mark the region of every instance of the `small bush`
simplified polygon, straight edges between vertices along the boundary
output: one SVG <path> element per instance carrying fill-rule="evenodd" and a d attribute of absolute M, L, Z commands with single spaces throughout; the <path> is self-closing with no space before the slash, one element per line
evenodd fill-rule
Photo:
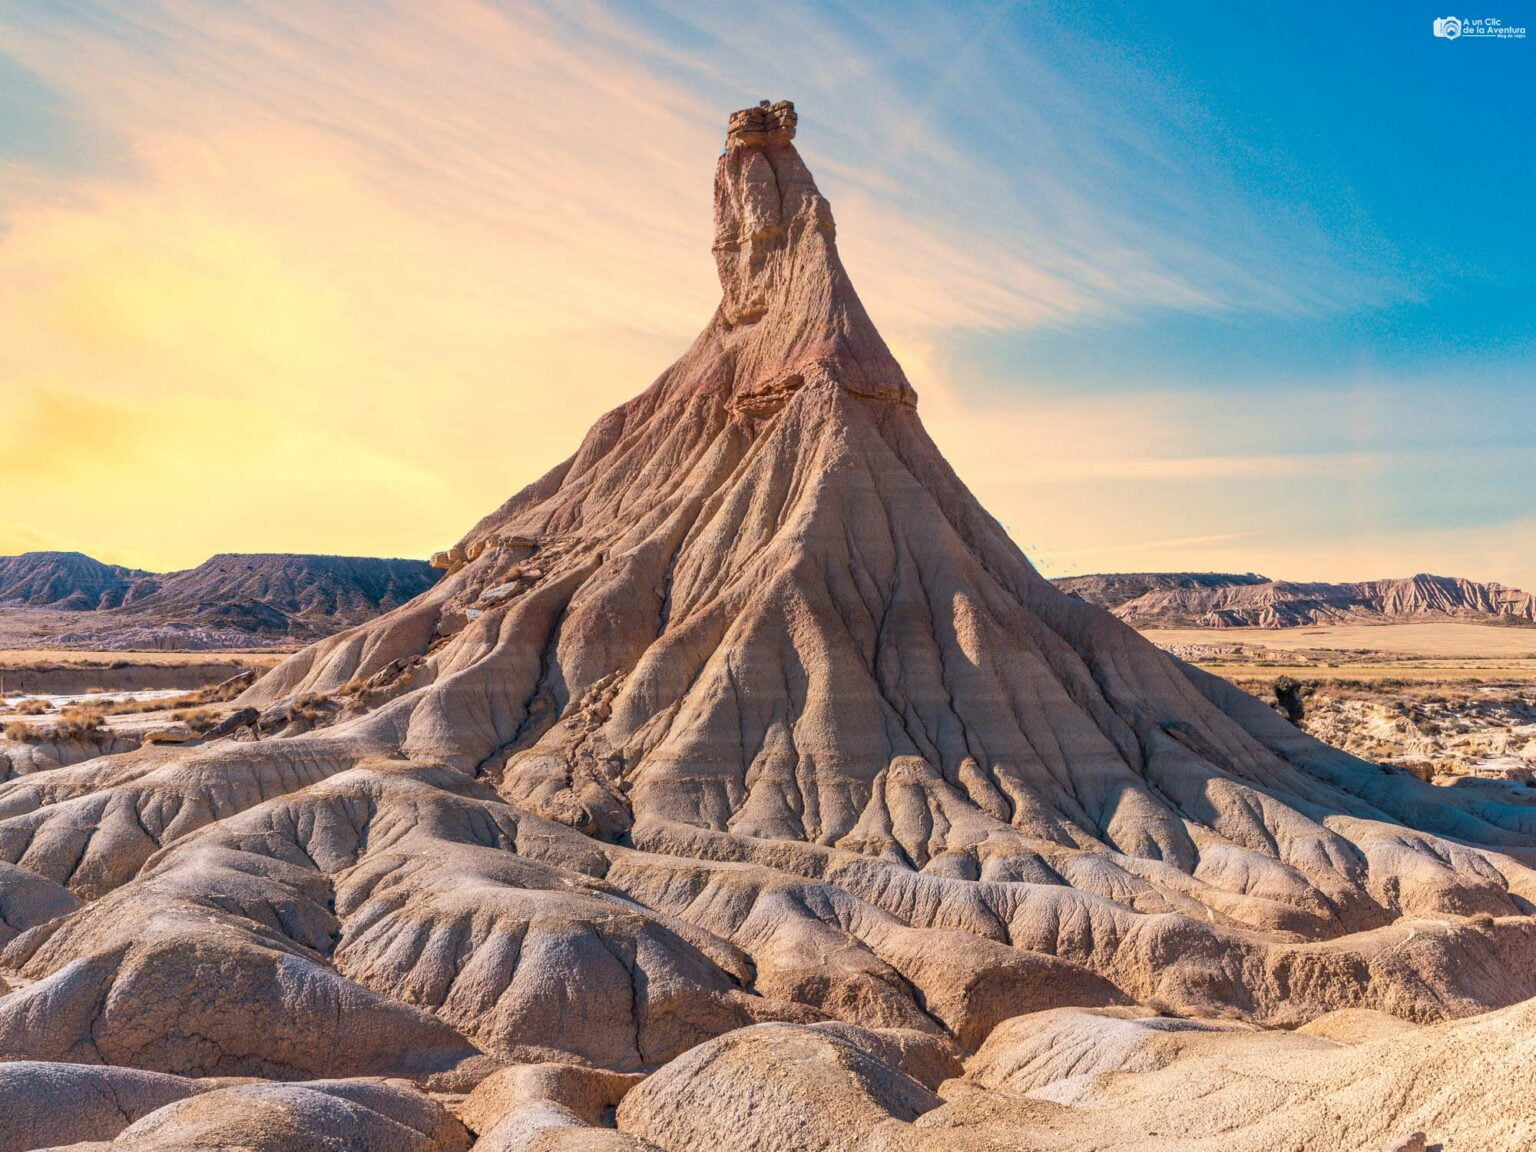
<path fill-rule="evenodd" d="M 196 733 L 203 733 L 214 727 L 221 719 L 218 713 L 210 709 L 181 710 L 172 714 L 172 718 L 185 724 Z"/>
<path fill-rule="evenodd" d="M 305 720 L 313 722 L 329 718 L 336 709 L 336 705 L 332 698 L 323 694 L 313 693 L 297 698 L 289 707 L 289 718 L 296 720 Z"/>
<path fill-rule="evenodd" d="M 76 707 L 87 707 L 99 715 L 127 715 L 165 711 L 191 707 L 204 703 L 207 699 L 206 689 L 170 697 L 165 697 L 142 700 L 98 700 Z"/>
<path fill-rule="evenodd" d="M 94 707 L 83 705 L 72 705 L 65 708 L 54 722 L 46 731 L 47 738 L 63 741 L 81 741 L 97 739 L 106 734 L 101 725 L 102 712 Z"/>

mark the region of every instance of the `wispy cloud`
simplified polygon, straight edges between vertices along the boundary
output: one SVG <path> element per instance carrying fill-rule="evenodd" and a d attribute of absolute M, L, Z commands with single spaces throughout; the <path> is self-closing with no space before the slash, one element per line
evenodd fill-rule
<path fill-rule="evenodd" d="M 570 451 L 593 417 L 642 388 L 700 328 L 719 295 L 710 256 L 710 166 L 726 111 L 763 96 L 796 98 L 803 112 L 801 144 L 835 206 L 844 256 L 866 301 L 922 391 L 925 420 L 985 501 L 1046 555 L 1106 548 L 1105 541 L 1298 542 L 1307 530 L 1294 504 L 1346 491 L 1364 518 L 1381 469 L 1366 445 L 1256 436 L 1289 420 L 1283 401 L 1246 416 L 1179 393 L 1100 398 L 1014 387 L 984 413 L 961 400 L 934 348 L 969 330 L 1069 325 L 1147 311 L 1305 313 L 1357 306 L 1397 287 L 1302 217 L 1273 218 L 1243 196 L 1200 126 L 1196 102 L 1111 45 L 1053 38 L 1048 25 L 1019 36 L 1015 7 L 925 4 L 875 15 L 787 0 L 750 22 L 713 4 L 311 3 L 81 2 L 8 5 L 0 14 L 0 49 L 57 97 L 84 143 L 70 164 L 46 148 L 0 156 L 0 312 L 0 482 L 17 517 L 113 558 L 168 568 L 220 549 L 283 548 L 427 553 Z M 1315 423 L 1347 427 L 1348 414 L 1329 409 Z"/>

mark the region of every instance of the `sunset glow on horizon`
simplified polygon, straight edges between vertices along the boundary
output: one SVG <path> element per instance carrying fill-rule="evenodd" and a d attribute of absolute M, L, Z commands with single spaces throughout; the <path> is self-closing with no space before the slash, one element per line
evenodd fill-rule
<path fill-rule="evenodd" d="M 842 256 L 863 299 L 921 395 L 919 411 L 956 470 L 1047 575 L 1106 570 L 1252 570 L 1291 579 L 1366 579 L 1431 571 L 1536 588 L 1535 237 L 1524 200 L 1536 163 L 1528 122 L 1535 88 L 1527 45 L 1446 45 L 1417 14 L 1383 18 L 1378 40 L 1316 42 L 1276 18 L 1234 33 L 1215 8 L 1181 16 L 1006 6 L 956 15 L 939 6 L 859 18 L 831 5 L 785 4 L 771 36 L 703 6 L 195 3 L 140 4 L 22 2 L 0 12 L 0 554 L 62 548 L 152 570 L 190 567 L 221 550 L 427 556 L 565 457 L 600 413 L 638 393 L 686 348 L 716 306 L 709 187 L 728 112 L 765 96 L 797 101 L 801 149 L 836 211 Z M 1220 80 L 1261 43 L 1245 105 Z M 1437 213 L 1491 227 L 1425 228 Z M 1374 109 L 1402 104 L 1388 133 Z"/>

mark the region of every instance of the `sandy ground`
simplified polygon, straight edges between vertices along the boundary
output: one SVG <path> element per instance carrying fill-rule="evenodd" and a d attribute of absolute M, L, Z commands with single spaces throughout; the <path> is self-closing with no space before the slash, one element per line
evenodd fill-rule
<path fill-rule="evenodd" d="M 244 650 L 158 651 L 154 652 L 32 649 L 0 649 L 0 668 L 67 667 L 116 667 L 125 663 L 143 667 L 172 667 L 230 661 L 253 667 L 270 668 L 280 662 L 292 650 L 280 649 Z"/>
<path fill-rule="evenodd" d="M 1375 626 L 1351 625 L 1279 630 L 1157 629 L 1143 632 L 1150 640 L 1272 702 L 1276 680 L 1287 676 L 1302 684 L 1304 714 L 1301 724 L 1311 735 L 1372 761 L 1396 764 L 1441 783 L 1473 775 L 1520 781 L 1536 779 L 1536 629 L 1469 624 L 1435 623 Z"/>
<path fill-rule="evenodd" d="M 35 649 L 0 650 L 0 697 L 31 695 L 110 695 L 161 690 L 189 691 L 216 684 L 247 671 L 262 673 L 283 659 L 283 653 L 268 651 L 213 652 L 209 651 L 100 652 Z"/>
<path fill-rule="evenodd" d="M 1469 657 L 1489 659 L 1519 659 L 1536 661 L 1536 628 L 1454 623 L 1425 623 L 1421 624 L 1363 625 L 1339 625 L 1286 629 L 1146 629 L 1142 633 L 1160 645 L 1181 644 L 1264 647 L 1277 652 L 1317 649 L 1340 651 L 1361 651 L 1425 657 Z"/>
<path fill-rule="evenodd" d="M 1278 630 L 1256 629 L 1150 629 L 1142 632 L 1149 640 L 1221 676 L 1241 680 L 1287 674 L 1303 679 L 1352 680 L 1396 679 L 1421 682 L 1508 681 L 1536 684 L 1536 629 L 1452 623 L 1430 623 L 1373 626 L 1347 625 Z"/>

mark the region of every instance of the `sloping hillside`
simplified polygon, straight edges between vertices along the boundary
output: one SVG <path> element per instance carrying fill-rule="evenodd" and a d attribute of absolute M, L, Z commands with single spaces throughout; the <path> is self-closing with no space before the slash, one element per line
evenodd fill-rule
<path fill-rule="evenodd" d="M 337 623 L 355 624 L 407 601 L 435 583 L 438 574 L 425 561 L 290 554 L 220 554 L 197 567 L 136 584 L 125 607 L 125 614 L 146 614 L 255 631 L 300 632 Z"/>
<path fill-rule="evenodd" d="M 70 611 L 83 611 L 110 608 L 119 605 L 134 582 L 150 574 L 137 570 L 103 563 L 79 552 L 43 551 L 0 558 L 0 604 L 16 604 Z"/>
<path fill-rule="evenodd" d="M 1424 574 L 1406 578 L 1353 583 L 1304 583 L 1272 580 L 1255 574 L 1191 573 L 1118 573 L 1068 577 L 1055 580 L 1057 587 L 1073 596 L 1105 608 L 1137 627 L 1280 628 L 1330 623 L 1388 623 L 1456 619 L 1508 623 L 1536 623 L 1536 596 L 1498 584 Z"/>
<path fill-rule="evenodd" d="M 440 574 L 423 561 L 291 554 L 222 554 L 193 569 L 160 575 L 106 565 L 78 553 L 32 553 L 0 560 L 0 609 L 10 632 L 29 628 L 35 642 L 91 648 L 240 647 L 316 639 L 353 626 L 406 602 L 432 586 Z"/>

